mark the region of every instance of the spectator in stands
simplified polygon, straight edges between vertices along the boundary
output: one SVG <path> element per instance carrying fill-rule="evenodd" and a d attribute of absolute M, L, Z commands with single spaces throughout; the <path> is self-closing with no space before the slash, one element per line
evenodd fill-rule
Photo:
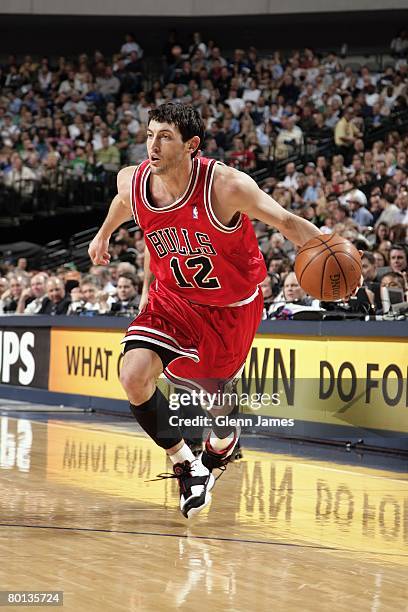
<path fill-rule="evenodd" d="M 380 288 L 400 288 L 405 291 L 405 284 L 403 275 L 398 272 L 387 272 L 381 277 L 380 282 Z"/>
<path fill-rule="evenodd" d="M 129 245 L 127 241 L 120 238 L 116 238 L 110 245 L 111 261 L 113 262 L 117 261 L 124 262 L 128 262 L 134 264 L 135 260 L 136 252 L 134 248 L 129 248 Z"/>
<path fill-rule="evenodd" d="M 358 192 L 360 190 L 354 190 L 350 195 L 346 197 L 346 202 L 351 212 L 351 218 L 359 227 L 361 229 L 372 226 L 373 224 L 373 215 L 365 207 L 366 198 L 361 196 Z"/>
<path fill-rule="evenodd" d="M 279 277 L 274 274 L 268 274 L 265 278 L 260 285 L 264 301 L 263 319 L 266 319 L 270 308 L 276 295 L 276 289 L 279 285 Z"/>
<path fill-rule="evenodd" d="M 354 113 L 353 107 L 349 106 L 344 110 L 342 118 L 335 124 L 335 134 L 334 139 L 339 153 L 343 155 L 347 164 L 351 161 L 353 149 L 353 146 L 356 140 L 362 136 L 361 132 L 353 121 Z"/>
<path fill-rule="evenodd" d="M 1 306 L 3 296 L 5 293 L 9 288 L 9 282 L 7 278 L 3 276 L 4 277 L 0 277 L 0 304 Z M 0 312 L 1 314 L 1 310 Z"/>
<path fill-rule="evenodd" d="M 408 32 L 405 28 L 399 32 L 397 36 L 392 39 L 390 46 L 391 51 L 394 56 L 398 57 L 402 57 L 408 55 Z"/>
<path fill-rule="evenodd" d="M 322 190 L 319 184 L 318 178 L 316 174 L 310 174 L 307 178 L 307 186 L 303 194 L 303 201 L 306 203 L 316 204 L 323 194 Z"/>
<path fill-rule="evenodd" d="M 108 294 L 103 291 L 98 282 L 91 275 L 87 275 L 82 280 L 79 286 L 82 294 L 84 303 L 83 308 L 83 314 L 104 314 L 109 311 L 108 298 L 109 298 Z"/>
<path fill-rule="evenodd" d="M 373 256 L 375 260 L 377 268 L 377 269 L 384 268 L 387 266 L 387 259 L 383 252 L 382 252 L 378 250 L 374 250 L 373 252 Z"/>
<path fill-rule="evenodd" d="M 238 93 L 236 89 L 231 89 L 229 93 L 229 97 L 225 100 L 225 104 L 229 107 L 235 117 L 239 117 L 245 108 L 245 104 L 244 100 L 240 97 L 238 97 Z"/>
<path fill-rule="evenodd" d="M 80 286 L 76 286 L 71 289 L 70 294 L 71 303 L 70 304 L 67 313 L 69 315 L 73 314 L 82 309 L 83 303 L 83 297 Z"/>
<path fill-rule="evenodd" d="M 125 63 L 125 74 L 122 78 L 121 85 L 122 91 L 133 94 L 139 93 L 141 91 L 142 85 L 143 65 L 140 57 L 137 51 L 131 51 L 127 61 Z"/>
<path fill-rule="evenodd" d="M 121 84 L 119 79 L 113 74 L 113 70 L 111 66 L 106 66 L 103 75 L 96 78 L 96 87 L 97 91 L 101 94 L 106 101 L 111 101 L 115 100 L 120 88 Z"/>
<path fill-rule="evenodd" d="M 94 279 L 97 284 L 101 289 L 103 293 L 107 294 L 109 296 L 116 295 L 116 288 L 112 281 L 111 275 L 111 271 L 108 267 L 104 266 L 91 266 L 89 272 L 89 273 Z"/>
<path fill-rule="evenodd" d="M 298 180 L 299 174 L 296 170 L 296 165 L 292 162 L 286 163 L 286 175 L 283 181 L 283 186 L 287 188 L 296 190 L 298 187 Z"/>
<path fill-rule="evenodd" d="M 70 297 L 65 295 L 65 289 L 63 281 L 59 278 L 54 276 L 49 278 L 46 284 L 47 295 L 38 313 L 38 314 L 55 315 L 66 315 L 70 304 Z"/>
<path fill-rule="evenodd" d="M 104 168 L 108 170 L 117 171 L 119 167 L 120 161 L 120 154 L 118 148 L 114 144 L 110 144 L 109 136 L 102 136 L 101 143 L 101 148 L 98 149 L 96 153 L 96 162 L 102 164 Z"/>
<path fill-rule="evenodd" d="M 38 314 L 47 296 L 46 289 L 46 284 L 48 276 L 44 273 L 34 274 L 30 280 L 30 287 L 23 290 L 20 296 L 17 306 L 16 313 L 21 314 Z"/>
<path fill-rule="evenodd" d="M 126 162 L 132 165 L 136 165 L 142 162 L 147 158 L 146 138 L 146 133 L 144 129 L 141 129 L 136 133 L 134 143 L 130 144 L 128 149 Z"/>
<path fill-rule="evenodd" d="M 377 267 L 376 260 L 373 254 L 368 251 L 364 251 L 361 261 L 362 265 L 362 274 L 364 279 L 367 283 L 371 282 L 375 282 L 377 279 Z"/>
<path fill-rule="evenodd" d="M 392 272 L 401 273 L 407 273 L 407 250 L 405 246 L 396 244 L 391 246 L 389 257 L 389 261 L 390 267 Z"/>
<path fill-rule="evenodd" d="M 398 206 L 394 202 L 396 198 L 394 187 L 389 183 L 387 183 L 384 189 L 384 194 L 380 201 L 380 205 L 382 209 L 381 213 L 378 217 L 376 223 L 377 227 L 380 224 L 385 224 L 388 228 L 393 225 L 398 223 L 400 219 L 400 210 Z M 390 186 L 388 190 L 386 189 L 387 185 Z"/>
<path fill-rule="evenodd" d="M 136 41 L 135 35 L 132 33 L 127 33 L 125 36 L 125 42 L 122 46 L 120 51 L 121 55 L 125 57 L 125 58 L 129 58 L 132 52 L 136 52 L 139 58 L 143 58 L 143 50 L 139 44 Z"/>
<path fill-rule="evenodd" d="M 245 147 L 244 140 L 241 136 L 236 136 L 233 141 L 234 149 L 233 151 L 227 154 L 229 161 L 229 165 L 236 167 L 241 170 L 245 170 L 247 171 L 256 169 L 256 158 L 254 153 L 249 149 Z"/>
<path fill-rule="evenodd" d="M 387 265 L 389 264 L 389 254 L 391 249 L 392 243 L 388 240 L 383 240 L 378 247 L 377 251 L 383 254 Z"/>
<path fill-rule="evenodd" d="M 372 294 L 372 301 L 374 302 L 376 310 L 379 310 L 381 308 L 380 285 L 377 276 L 377 263 L 373 253 L 368 251 L 364 251 L 361 261 L 362 265 L 362 273 L 364 281 L 363 287 L 368 289 Z"/>
<path fill-rule="evenodd" d="M 369 198 L 368 208 L 373 216 L 373 225 L 376 226 L 377 221 L 382 211 L 381 194 L 381 190 L 373 190 Z"/>
<path fill-rule="evenodd" d="M 218 146 L 215 138 L 208 138 L 205 143 L 203 151 L 203 155 L 206 157 L 218 160 L 219 161 L 224 161 L 225 156 L 225 152 L 222 148 Z"/>
<path fill-rule="evenodd" d="M 118 278 L 117 287 L 116 301 L 112 303 L 110 312 L 113 314 L 121 314 L 134 315 L 137 313 L 140 300 L 139 289 L 139 283 L 137 277 L 133 274 L 127 273 L 123 273 Z"/>
<path fill-rule="evenodd" d="M 301 129 L 295 125 L 296 119 L 295 115 L 290 117 L 282 117 L 281 122 L 282 128 L 279 133 L 276 142 L 276 155 L 277 159 L 285 159 L 291 154 L 296 152 L 303 143 L 303 134 Z"/>
<path fill-rule="evenodd" d="M 25 276 L 19 275 L 11 275 L 9 279 L 9 288 L 5 290 L 1 298 L 0 302 L 0 312 L 3 313 L 8 313 L 8 314 L 16 312 L 18 303 L 23 291 L 27 285 L 27 280 Z"/>
<path fill-rule="evenodd" d="M 279 89 L 279 96 L 282 96 L 286 104 L 294 104 L 297 100 L 299 96 L 300 91 L 298 87 L 294 83 L 294 79 L 290 74 L 286 74 L 283 79 L 283 81 Z"/>
<path fill-rule="evenodd" d="M 398 272 L 387 272 L 381 277 L 380 282 L 381 308 L 380 313 L 385 313 L 389 312 L 391 305 L 388 294 L 383 289 L 398 289 L 402 290 L 402 301 L 408 301 L 408 289 L 406 280 L 403 275 Z"/>
<path fill-rule="evenodd" d="M 341 225 L 345 228 L 346 227 L 351 228 L 349 227 L 354 227 L 354 222 L 350 218 L 350 212 L 347 204 L 343 204 L 338 202 L 334 211 L 334 218 L 337 225 Z M 336 230 L 336 226 L 334 229 Z"/>
<path fill-rule="evenodd" d="M 382 241 L 387 240 L 389 237 L 389 228 L 387 224 L 382 222 L 378 222 L 375 227 L 374 238 L 374 249 L 378 248 Z"/>
<path fill-rule="evenodd" d="M 3 141 L 6 146 L 13 146 L 13 142 L 18 138 L 20 134 L 20 130 L 17 124 L 13 123 L 13 117 L 11 113 L 5 113 L 3 119 L 0 131 L 0 135 Z"/>
<path fill-rule="evenodd" d="M 399 210 L 399 214 L 398 219 L 396 214 L 395 218 L 397 219 L 397 223 L 403 225 L 407 227 L 408 225 L 408 191 L 405 190 L 408 186 L 406 183 L 398 194 L 395 203 Z"/>
<path fill-rule="evenodd" d="M 11 157 L 11 166 L 6 171 L 4 177 L 4 184 L 18 192 L 24 199 L 29 198 L 33 193 L 36 180 L 36 175 L 29 167 L 23 164 L 23 162 L 18 153 L 14 153 Z"/>
<path fill-rule="evenodd" d="M 300 286 L 298 281 L 294 272 L 289 272 L 285 278 L 282 291 L 277 296 L 274 300 L 268 312 L 268 318 L 273 317 L 281 307 L 289 303 L 293 303 L 297 304 L 310 306 L 312 304 L 312 300 Z"/>
<path fill-rule="evenodd" d="M 90 316 L 107 313 L 109 309 L 108 300 L 109 296 L 101 288 L 98 281 L 91 275 L 86 275 L 81 281 L 79 286 L 82 299 L 79 307 L 74 312 L 72 308 L 69 314 L 76 314 Z"/>
<path fill-rule="evenodd" d="M 17 261 L 16 270 L 16 272 L 26 273 L 28 266 L 28 261 L 26 257 L 19 257 Z"/>

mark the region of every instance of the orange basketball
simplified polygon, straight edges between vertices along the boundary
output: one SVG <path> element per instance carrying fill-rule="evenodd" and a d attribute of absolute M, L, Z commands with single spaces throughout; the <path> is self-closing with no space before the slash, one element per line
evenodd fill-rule
<path fill-rule="evenodd" d="M 351 294 L 358 286 L 362 272 L 360 255 L 357 249 L 347 240 L 336 234 L 318 236 L 310 240 L 301 248 L 296 257 L 294 270 L 299 283 L 304 290 L 313 297 L 325 301 L 334 301 L 342 299 Z"/>

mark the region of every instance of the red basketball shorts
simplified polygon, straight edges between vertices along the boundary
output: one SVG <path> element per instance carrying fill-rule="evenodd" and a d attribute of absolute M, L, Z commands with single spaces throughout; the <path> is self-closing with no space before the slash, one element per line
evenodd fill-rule
<path fill-rule="evenodd" d="M 155 346 L 172 351 L 175 357 L 164 370 L 165 377 L 175 385 L 192 389 L 204 389 L 210 392 L 216 392 L 221 384 L 236 377 L 244 365 L 262 316 L 263 308 L 263 293 L 257 288 L 253 295 L 237 305 L 222 307 L 206 306 L 193 303 L 155 283 L 150 288 L 148 305 L 130 325 L 122 342 L 135 341 L 143 341 L 152 344 L 152 351 Z"/>

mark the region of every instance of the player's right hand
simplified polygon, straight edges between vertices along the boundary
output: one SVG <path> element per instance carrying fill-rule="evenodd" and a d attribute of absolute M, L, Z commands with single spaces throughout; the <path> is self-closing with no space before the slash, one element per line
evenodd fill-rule
<path fill-rule="evenodd" d="M 89 245 L 88 252 L 91 260 L 94 265 L 105 265 L 109 264 L 111 257 L 109 251 L 109 238 L 104 238 L 100 236 L 96 235 Z"/>

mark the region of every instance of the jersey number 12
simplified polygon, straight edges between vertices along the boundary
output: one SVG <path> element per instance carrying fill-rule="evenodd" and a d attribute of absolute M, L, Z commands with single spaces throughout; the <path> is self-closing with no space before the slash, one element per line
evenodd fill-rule
<path fill-rule="evenodd" d="M 205 256 L 200 256 L 196 257 L 190 258 L 183 262 L 188 269 L 197 269 L 192 278 L 193 282 L 189 282 L 185 277 L 182 272 L 179 259 L 176 257 L 172 257 L 170 261 L 170 266 L 176 281 L 179 287 L 184 288 L 217 289 L 221 286 L 216 276 L 211 277 L 209 276 L 213 270 L 213 265 L 210 259 Z"/>

